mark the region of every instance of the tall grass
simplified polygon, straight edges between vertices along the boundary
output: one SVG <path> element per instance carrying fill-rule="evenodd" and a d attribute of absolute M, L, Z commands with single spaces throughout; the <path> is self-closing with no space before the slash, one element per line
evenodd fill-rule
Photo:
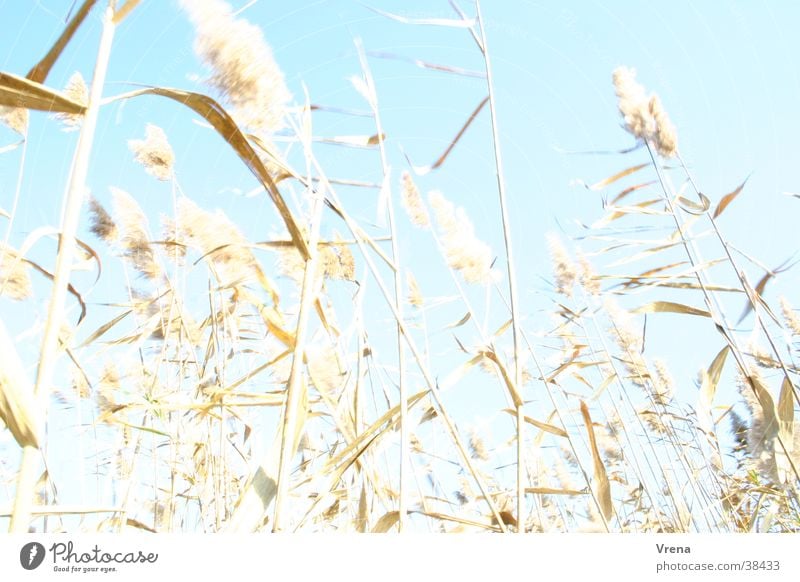
<path fill-rule="evenodd" d="M 208 68 L 210 95 L 172 87 L 147 87 L 120 94 L 104 81 L 115 32 L 137 8 L 137 1 L 104 5 L 103 31 L 89 88 L 76 77 L 64 93 L 46 86 L 48 74 L 96 3 L 85 1 L 55 44 L 25 78 L 7 72 L 0 76 L 0 118 L 27 143 L 28 110 L 57 113 L 48 123 L 79 129 L 52 266 L 27 257 L 39 234 L 14 247 L 18 196 L 3 216 L 9 224 L 0 254 L 0 292 L 4 315 L 12 302 L 31 302 L 31 273 L 49 297 L 38 360 L 28 367 L 0 321 L 0 416 L 14 438 L 3 447 L 21 451 L 5 509 L 11 531 L 316 531 L 669 532 L 798 531 L 797 491 L 800 435 L 795 417 L 799 318 L 786 297 L 776 309 L 767 284 L 789 266 L 769 269 L 731 244 L 720 219 L 746 188 L 746 183 L 714 202 L 704 194 L 678 151 L 678 134 L 657 94 L 648 95 L 629 68 L 616 69 L 612 79 L 624 125 L 637 145 L 616 155 L 608 177 L 586 187 L 604 196 L 604 213 L 568 242 L 542 233 L 539 253 L 550 253 L 551 311 L 533 322 L 516 282 L 521 262 L 511 233 L 521 226 L 508 208 L 514 192 L 505 181 L 490 44 L 479 3 L 471 16 L 452 3 L 453 19 L 424 20 L 386 14 L 401 25 L 453 27 L 473 40 L 480 72 L 415 61 L 436 74 L 477 77 L 486 83 L 477 105 L 433 165 L 393 167 L 393 142 L 382 116 L 381 87 L 372 74 L 369 54 L 356 42 L 359 71 L 351 80 L 372 121 L 368 135 L 327 136 L 316 133 L 314 95 L 291 96 L 262 32 L 222 0 L 179 3 L 195 29 L 195 52 Z M 235 223 L 222 209 L 204 208 L 181 183 L 186 171 L 203 172 L 202 164 L 174 153 L 167 131 L 151 123 L 130 137 L 130 157 L 171 192 L 171 215 L 157 216 L 118 183 L 86 196 L 98 115 L 102 108 L 141 98 L 160 98 L 163 108 L 188 108 L 252 175 L 272 214 L 271 237 L 261 225 Z M 449 193 L 419 188 L 447 172 L 459 142 L 480 115 L 488 115 L 499 215 L 471 218 Z M 651 357 L 652 322 L 662 318 L 690 321 L 719 341 L 695 346 L 709 357 L 694 390 L 676 390 L 670 353 Z M 318 153 L 331 144 L 354 153 L 380 177 L 375 183 L 348 177 Z M 81 286 L 73 272 L 80 261 L 97 269 L 112 315 Z M 370 224 L 351 192 L 373 194 L 379 225 Z M 75 465 L 54 457 L 64 444 L 51 440 L 67 426 Z M 499 256 L 485 241 L 493 230 L 502 233 L 503 251 Z M 22 147 L 17 184 L 38 168 L 27 167 Z M 435 269 L 424 269 L 415 252 L 422 245 Z M 66 306 L 73 299 L 82 311 L 75 322 Z M 761 270 L 754 285 L 745 267 Z M 745 310 L 735 324 L 730 310 Z"/>

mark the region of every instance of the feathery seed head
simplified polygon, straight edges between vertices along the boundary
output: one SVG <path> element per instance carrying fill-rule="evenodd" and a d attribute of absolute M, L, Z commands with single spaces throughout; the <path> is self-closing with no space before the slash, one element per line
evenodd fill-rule
<path fill-rule="evenodd" d="M 99 410 L 103 413 L 112 411 L 116 406 L 117 399 L 115 393 L 119 391 L 120 387 L 120 375 L 116 366 L 111 360 L 105 363 L 100 379 L 97 384 L 98 388 L 96 395 L 96 399 Z"/>
<path fill-rule="evenodd" d="M 412 223 L 416 226 L 422 228 L 426 228 L 430 226 L 430 218 L 418 188 L 408 172 L 403 172 L 401 179 L 402 181 L 401 197 L 402 203 Z"/>
<path fill-rule="evenodd" d="M 90 222 L 90 231 L 102 240 L 109 244 L 117 238 L 118 234 L 117 227 L 113 219 L 105 209 L 94 197 L 90 196 L 89 200 Z"/>
<path fill-rule="evenodd" d="M 22 136 L 26 136 L 29 118 L 28 109 L 20 107 L 19 108 L 6 106 L 0 106 L 0 122 Z"/>
<path fill-rule="evenodd" d="M 169 180 L 172 176 L 174 161 L 174 153 L 163 130 L 158 126 L 148 123 L 145 130 L 145 140 L 129 140 L 128 144 L 136 159 L 145 169 L 145 171 L 160 180 L 165 181 Z"/>
<path fill-rule="evenodd" d="M 665 361 L 656 357 L 653 361 L 654 379 L 653 377 L 654 391 L 654 399 L 658 404 L 665 405 L 671 401 L 674 395 L 674 381 L 668 369 Z"/>
<path fill-rule="evenodd" d="M 561 243 L 557 236 L 548 234 L 547 239 L 553 266 L 556 289 L 557 292 L 566 296 L 571 297 L 574 284 L 579 277 L 579 273 L 576 266 Z"/>
<path fill-rule="evenodd" d="M 70 78 L 64 91 L 65 96 L 76 102 L 85 106 L 88 104 L 89 96 L 89 91 L 84 79 L 80 72 L 75 72 Z M 83 118 L 83 114 L 58 113 L 53 116 L 62 122 L 64 131 L 70 132 L 79 129 Z"/>
<path fill-rule="evenodd" d="M 12 247 L 0 242 L 0 296 L 6 296 L 17 301 L 26 299 L 31 296 L 32 288 L 31 281 L 28 272 L 27 265 L 17 250 Z"/>
<path fill-rule="evenodd" d="M 432 191 L 429 195 L 429 201 L 434 211 L 434 215 L 439 228 L 442 245 L 448 265 L 461 273 L 467 283 L 488 283 L 496 279 L 497 274 L 492 270 L 493 255 L 489 246 L 475 236 L 473 225 L 463 208 L 457 208 L 438 191 Z"/>
<path fill-rule="evenodd" d="M 593 267 L 584 254 L 579 251 L 577 254 L 579 270 L 579 283 L 587 293 L 597 296 L 601 294 L 601 290 L 600 281 Z"/>
<path fill-rule="evenodd" d="M 317 283 L 321 285 L 324 279 L 334 280 L 355 281 L 355 260 L 349 245 L 343 242 L 339 235 L 335 234 L 334 242 L 320 242 L 317 247 Z M 294 245 L 280 247 L 277 262 L 277 266 L 281 274 L 295 281 L 298 285 L 302 283 L 305 271 L 306 264 Z"/>
<path fill-rule="evenodd" d="M 626 129 L 637 138 L 645 138 L 654 132 L 654 122 L 647 107 L 647 97 L 644 87 L 636 81 L 636 73 L 635 69 L 622 66 L 614 70 L 612 74 L 613 82 L 618 100 L 618 108 L 624 120 Z"/>
<path fill-rule="evenodd" d="M 800 317 L 785 297 L 780 297 L 780 303 L 786 327 L 794 335 L 800 336 Z"/>
<path fill-rule="evenodd" d="M 677 150 L 677 136 L 676 131 L 661 103 L 660 98 L 654 94 L 648 97 L 643 86 L 636 81 L 636 73 L 634 69 L 626 67 L 619 67 L 613 71 L 612 78 L 618 100 L 618 108 L 624 120 L 626 130 L 638 138 L 650 141 L 655 147 L 659 154 L 667 158 L 675 155 Z"/>
<path fill-rule="evenodd" d="M 261 29 L 242 18 L 236 18 L 229 4 L 222 0 L 180 0 L 180 5 L 187 13 L 195 29 L 194 51 L 212 71 L 207 83 L 232 104 L 234 117 L 241 123 L 253 129 L 273 133 L 284 127 L 284 118 L 291 95 L 285 84 L 283 73 L 275 61 L 271 49 L 264 39 Z"/>
<path fill-rule="evenodd" d="M 413 274 L 409 270 L 406 275 L 408 287 L 408 300 L 411 305 L 418 308 L 422 307 L 424 304 L 424 298 L 420 290 L 417 282 Z"/>
<path fill-rule="evenodd" d="M 676 130 L 664 108 L 658 95 L 654 94 L 651 98 L 649 104 L 649 111 L 653 118 L 655 125 L 655 134 L 651 137 L 659 154 L 666 158 L 672 157 L 676 154 L 677 148 L 677 135 Z"/>
<path fill-rule="evenodd" d="M 642 332 L 634 327 L 631 314 L 627 311 L 620 308 L 616 302 L 609 298 L 604 301 L 605 309 L 612 323 L 611 331 L 615 338 L 619 347 L 623 352 L 634 353 L 640 353 L 642 346 Z"/>
<path fill-rule="evenodd" d="M 484 461 L 489 461 L 489 455 L 485 443 L 478 433 L 474 429 L 469 432 L 469 446 L 472 458 Z"/>
<path fill-rule="evenodd" d="M 187 198 L 181 198 L 178 202 L 178 221 L 181 237 L 185 237 L 187 242 L 199 250 L 213 264 L 214 270 L 221 286 L 226 287 L 239 284 L 259 276 L 258 264 L 250 248 L 250 244 L 247 239 L 225 213 L 221 210 L 212 213 L 199 207 Z"/>
<path fill-rule="evenodd" d="M 342 243 L 339 235 L 335 233 L 335 238 L 336 244 L 332 244 L 320 245 L 319 250 L 321 255 L 319 261 L 324 277 L 334 280 L 338 280 L 355 281 L 355 261 L 349 245 Z"/>
<path fill-rule="evenodd" d="M 177 222 L 171 217 L 165 215 L 161 217 L 162 235 L 166 248 L 166 255 L 178 265 L 183 265 L 187 250 L 185 242 L 182 236 L 181 230 L 178 226 Z"/>
<path fill-rule="evenodd" d="M 131 263 L 133 267 L 148 279 L 155 280 L 160 276 L 162 271 L 150 242 L 146 216 L 138 204 L 132 196 L 123 190 L 111 187 L 114 211 L 118 219 L 120 233 L 119 240 L 124 255 Z"/>
<path fill-rule="evenodd" d="M 212 262 L 216 275 L 223 287 L 237 284 L 257 276 L 257 263 L 250 249 L 248 240 L 221 210 L 212 213 L 200 208 L 188 198 L 181 198 L 178 202 L 178 223 L 182 234 L 192 246 L 196 248 Z"/>

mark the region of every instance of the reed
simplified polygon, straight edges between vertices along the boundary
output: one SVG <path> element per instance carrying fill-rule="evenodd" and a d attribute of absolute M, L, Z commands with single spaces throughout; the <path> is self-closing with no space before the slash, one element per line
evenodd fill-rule
<path fill-rule="evenodd" d="M 616 95 L 622 125 L 636 146 L 609 158 L 609 176 L 586 186 L 605 200 L 592 225 L 567 234 L 542 233 L 536 252 L 551 259 L 545 310 L 531 307 L 518 282 L 530 262 L 513 243 L 526 218 L 513 216 L 509 205 L 521 194 L 506 180 L 498 109 L 503 105 L 492 70 L 491 33 L 478 2 L 470 15 L 452 1 L 453 17 L 433 20 L 383 14 L 398 25 L 452 27 L 473 50 L 474 70 L 413 59 L 402 61 L 432 74 L 477 81 L 474 107 L 431 165 L 414 165 L 411 145 L 396 143 L 376 58 L 357 40 L 350 89 L 365 111 L 325 107 L 310 93 L 292 97 L 283 71 L 262 30 L 223 0 L 180 1 L 180 13 L 194 28 L 194 54 L 207 71 L 201 90 L 146 85 L 125 93 L 104 79 L 113 51 L 136 51 L 134 34 L 114 38 L 117 27 L 134 26 L 140 2 L 84 2 L 27 78 L 0 72 L 0 120 L 21 141 L 0 155 L 19 155 L 19 174 L 0 246 L 0 307 L 5 310 L 48 298 L 43 324 L 18 337 L 0 320 L 0 419 L 12 436 L 1 445 L 19 465 L 0 513 L 11 531 L 310 532 L 796 532 L 800 527 L 797 495 L 800 437 L 796 412 L 800 321 L 793 297 L 773 297 L 768 283 L 788 272 L 787 264 L 771 269 L 735 246 L 725 232 L 723 214 L 733 212 L 747 182 L 714 201 L 703 193 L 680 151 L 679 133 L 659 95 L 647 91 L 627 66 L 612 71 L 608 92 Z M 107 184 L 88 195 L 101 110 L 143 98 L 195 115 L 199 139 L 214 140 L 256 180 L 250 194 L 234 201 L 222 193 L 209 205 L 190 188 L 208 169 L 180 148 L 183 120 L 165 130 L 151 122 L 132 126 L 126 152 L 141 176 L 164 198 L 156 204 L 127 184 Z M 49 112 L 47 131 L 78 131 L 58 229 L 25 224 L 21 185 L 34 169 L 25 160 L 30 112 Z M 476 217 L 442 177 L 456 168 L 463 136 L 483 131 L 497 209 Z M 82 24 L 96 3 L 105 12 L 92 81 L 74 73 L 63 92 L 47 86 L 49 70 L 83 33 Z M 708 356 L 708 364 L 690 379 L 678 353 L 654 353 L 664 317 L 707 331 L 688 338 L 686 348 Z M 370 134 L 322 135 L 320 111 Z M 53 454 L 67 425 L 74 472 L 61 468 Z M 58 240 L 51 267 L 31 250 L 49 237 Z M 26 346 L 32 334 L 42 341 L 34 362 Z M 92 288 L 78 269 L 94 269 L 98 279 Z M 265 218 L 254 219 L 257 201 L 267 201 Z"/>

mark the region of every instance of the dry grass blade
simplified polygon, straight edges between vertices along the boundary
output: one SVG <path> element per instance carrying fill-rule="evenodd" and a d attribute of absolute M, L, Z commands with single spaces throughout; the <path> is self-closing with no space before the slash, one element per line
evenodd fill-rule
<path fill-rule="evenodd" d="M 371 533 L 388 533 L 399 521 L 399 511 L 389 511 L 381 517 L 372 529 Z"/>
<path fill-rule="evenodd" d="M 17 442 L 22 447 L 31 447 L 38 448 L 39 425 L 33 387 L 12 340 L 0 319 L 0 418 L 9 429 Z"/>
<path fill-rule="evenodd" d="M 610 203 L 612 206 L 630 194 L 638 190 L 649 186 L 658 182 L 656 181 L 650 181 L 642 183 L 623 189 Z"/>
<path fill-rule="evenodd" d="M 676 197 L 676 201 L 681 208 L 690 214 L 701 215 L 705 213 L 710 207 L 711 202 L 703 193 L 697 193 L 701 200 L 701 204 L 698 204 L 684 197 L 680 196 Z"/>
<path fill-rule="evenodd" d="M 666 301 L 655 301 L 635 309 L 631 312 L 636 314 L 647 313 L 676 313 L 706 317 L 712 316 L 708 311 L 678 303 Z"/>
<path fill-rule="evenodd" d="M 80 292 L 69 282 L 66 287 L 67 291 L 76 298 L 80 306 L 81 310 L 77 323 L 82 322 L 87 313 L 87 306 Z M 22 259 L 30 266 L 50 280 L 55 281 L 55 275 L 42 267 L 32 260 L 26 259 Z M 75 243 L 78 243 L 77 238 Z"/>
<path fill-rule="evenodd" d="M 724 196 L 722 198 L 715 209 L 713 214 L 713 218 L 716 219 L 728 206 L 741 192 L 749 179 L 749 175 L 735 190 Z"/>
<path fill-rule="evenodd" d="M 633 276 L 620 276 L 620 278 L 628 279 L 628 282 L 623 285 L 628 286 L 635 282 L 639 282 L 641 279 L 650 278 L 655 275 L 679 266 L 685 265 L 688 261 L 679 261 L 650 269 Z"/>
<path fill-rule="evenodd" d="M 116 10 L 114 16 L 113 21 L 116 26 L 121 22 L 134 10 L 141 0 L 128 0 L 124 5 Z"/>
<path fill-rule="evenodd" d="M 122 509 L 118 507 L 91 507 L 64 505 L 51 505 L 35 507 L 30 514 L 37 516 L 51 516 L 74 515 L 87 515 L 103 513 L 118 513 Z M 0 508 L 0 517 L 10 517 L 11 513 L 9 509 Z"/>
<path fill-rule="evenodd" d="M 361 493 L 359 497 L 358 512 L 356 520 L 356 530 L 360 533 L 366 533 L 369 527 L 368 518 L 368 505 L 366 483 L 362 485 Z"/>
<path fill-rule="evenodd" d="M 371 7 L 369 9 L 380 15 L 404 24 L 419 25 L 428 25 L 449 27 L 462 28 L 471 28 L 475 23 L 475 19 L 458 19 L 426 18 L 410 18 L 394 14 Z"/>
<path fill-rule="evenodd" d="M 23 140 L 4 146 L 0 147 L 0 155 L 14 150 L 21 146 L 25 142 Z M 6 211 L 0 208 L 0 217 L 9 218 L 10 216 Z"/>
<path fill-rule="evenodd" d="M 774 401 L 767 387 L 759 377 L 755 375 L 749 375 L 748 380 L 754 391 L 763 413 L 763 437 L 765 441 L 769 441 L 778 435 L 779 425 L 777 412 Z"/>
<path fill-rule="evenodd" d="M 340 475 L 357 460 L 365 450 L 379 438 L 394 427 L 398 419 L 400 406 L 396 405 L 385 413 L 368 428 L 359 434 L 358 438 L 351 442 L 334 457 L 327 462 L 321 473 L 335 472 Z M 429 392 L 426 390 L 409 397 L 408 404 L 409 410 Z"/>
<path fill-rule="evenodd" d="M 700 408 L 710 413 L 712 404 L 721 375 L 727 355 L 730 350 L 730 346 L 726 345 L 715 357 L 708 369 L 703 371 L 702 376 L 702 382 L 700 390 Z"/>
<path fill-rule="evenodd" d="M 474 71 L 457 67 L 427 62 L 420 59 L 411 58 L 392 53 L 376 51 L 369 51 L 367 55 L 379 58 L 397 60 L 411 63 L 420 68 L 455 74 L 462 76 L 468 77 L 485 79 L 485 73 L 478 71 Z"/>
<path fill-rule="evenodd" d="M 41 83 L 45 81 L 50 71 L 65 48 L 77 30 L 86 18 L 97 0 L 85 0 L 80 8 L 70 20 L 65 29 L 45 56 L 27 73 L 27 78 L 34 82 Z"/>
<path fill-rule="evenodd" d="M 523 418 L 524 421 L 541 430 L 559 437 L 568 438 L 568 433 L 562 429 L 555 426 L 535 419 L 526 415 Z M 507 408 L 502 410 L 512 416 L 516 416 L 516 410 L 509 408 Z"/>
<path fill-rule="evenodd" d="M 498 532 L 501 531 L 495 522 L 497 518 L 493 518 L 493 523 L 480 522 L 456 516 L 444 514 L 436 512 L 419 512 L 420 514 L 440 520 L 447 521 L 480 528 Z M 501 519 L 504 518 L 502 514 L 506 514 L 508 512 L 501 512 Z M 504 524 L 506 523 L 506 519 L 504 519 Z"/>
<path fill-rule="evenodd" d="M 599 190 L 605 187 L 650 165 L 648 162 L 630 167 L 617 173 L 594 184 L 590 185 L 584 184 L 587 189 L 592 190 Z M 619 199 L 622 196 L 618 196 Z"/>
<path fill-rule="evenodd" d="M 314 141 L 327 144 L 358 148 L 371 148 L 377 146 L 381 141 L 386 139 L 385 134 L 375 135 L 345 135 L 328 138 L 315 138 Z"/>
<path fill-rule="evenodd" d="M 590 493 L 586 490 L 562 489 L 543 487 L 530 487 L 525 489 L 526 494 L 547 495 L 556 495 L 577 496 L 588 495 Z"/>
<path fill-rule="evenodd" d="M 205 95 L 176 89 L 152 87 L 117 96 L 111 100 L 129 99 L 142 95 L 156 95 L 165 97 L 187 106 L 206 120 L 233 149 L 266 190 L 284 222 L 295 245 L 304 260 L 310 257 L 308 245 L 289 208 L 264 164 L 244 134 L 233 119 L 217 101 Z"/>
<path fill-rule="evenodd" d="M 780 425 L 779 429 L 781 434 L 781 439 L 788 445 L 793 442 L 794 422 L 794 389 L 791 381 L 785 377 L 782 383 L 777 410 L 777 414 Z"/>
<path fill-rule="evenodd" d="M 467 312 L 461 319 L 454 323 L 446 326 L 445 329 L 451 329 L 459 327 L 464 325 L 470 320 L 471 316 L 471 312 Z"/>
<path fill-rule="evenodd" d="M 371 425 L 361 433 L 334 457 L 328 460 L 316 478 L 325 481 L 326 485 L 322 486 L 321 491 L 331 491 L 347 469 L 353 465 L 369 447 L 376 443 L 386 434 L 395 428 L 399 421 L 400 405 L 398 404 L 389 410 Z M 408 398 L 407 406 L 409 410 L 421 400 L 429 391 L 425 390 Z M 305 515 L 310 515 L 325 496 L 319 494 Z"/>
<path fill-rule="evenodd" d="M 575 354 L 567 361 L 558 366 L 555 370 L 548 375 L 545 380 L 550 383 L 554 383 L 555 379 L 562 373 L 571 368 L 578 368 L 580 369 L 597 366 L 602 366 L 608 363 L 607 361 L 585 362 L 575 360 L 579 354 Z"/>
<path fill-rule="evenodd" d="M 767 272 L 759 281 L 754 289 L 750 289 L 749 292 L 754 292 L 755 298 L 751 297 L 748 292 L 748 302 L 737 322 L 737 325 L 743 321 L 754 308 L 755 301 L 759 301 L 763 295 L 767 284 L 774 276 L 775 272 Z"/>
<path fill-rule="evenodd" d="M 78 115 L 84 114 L 86 110 L 85 106 L 68 98 L 59 92 L 51 89 L 39 83 L 10 73 L 0 72 L 0 106 L 15 107 L 57 113 L 64 113 Z"/>
<path fill-rule="evenodd" d="M 582 415 L 586 426 L 589 439 L 594 468 L 595 496 L 601 510 L 606 521 L 610 520 L 613 514 L 613 508 L 610 491 L 610 483 L 597 444 L 594 428 L 588 408 L 585 402 L 581 401 L 580 406 Z"/>
<path fill-rule="evenodd" d="M 99 327 L 82 342 L 77 348 L 82 348 L 88 346 L 101 337 L 118 323 L 131 314 L 131 310 L 128 310 L 117 316 Z"/>
<path fill-rule="evenodd" d="M 434 170 L 438 169 L 445 161 L 461 138 L 483 108 L 489 102 L 489 98 L 487 95 L 476 108 L 439 158 L 430 166 L 412 166 L 417 175 L 424 175 L 429 173 Z"/>
<path fill-rule="evenodd" d="M 591 229 L 598 229 L 605 226 L 614 221 L 629 215 L 660 215 L 664 213 L 658 209 L 650 209 L 649 207 L 653 206 L 662 202 L 662 199 L 652 199 L 635 204 L 631 206 L 611 207 L 615 210 L 605 216 L 591 225 Z"/>
<path fill-rule="evenodd" d="M 502 363 L 493 350 L 481 351 L 480 355 L 487 358 L 496 364 L 501 373 L 504 383 L 515 406 L 519 407 L 524 405 L 524 402 L 517 389 L 504 364 Z"/>

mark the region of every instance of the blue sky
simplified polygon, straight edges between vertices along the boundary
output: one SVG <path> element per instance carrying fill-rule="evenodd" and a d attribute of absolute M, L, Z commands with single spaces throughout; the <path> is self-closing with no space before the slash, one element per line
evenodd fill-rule
<path fill-rule="evenodd" d="M 602 194 L 584 189 L 576 180 L 592 183 L 643 160 L 643 155 L 566 155 L 562 150 L 618 150 L 631 146 L 634 139 L 621 128 L 610 73 L 619 64 L 635 67 L 645 88 L 658 93 L 678 130 L 679 146 L 705 194 L 715 201 L 753 173 L 745 190 L 719 222 L 732 243 L 773 268 L 795 253 L 799 201 L 784 192 L 800 192 L 800 115 L 800 78 L 795 62 L 800 5 L 790 2 L 531 2 L 516 0 L 483 4 L 489 48 L 495 69 L 496 94 L 524 316 L 532 329 L 546 329 L 538 314 L 551 306 L 550 267 L 543 234 L 549 232 L 583 235 L 579 223 L 590 224 L 602 216 Z M 364 110 L 366 106 L 347 79 L 360 71 L 353 38 L 362 38 L 365 49 L 475 70 L 482 69 L 481 57 L 466 30 L 403 25 L 376 14 L 366 6 L 412 16 L 453 17 L 447 1 L 376 2 L 324 1 L 271 2 L 260 0 L 247 6 L 242 15 L 261 25 L 298 103 L 307 87 L 312 103 Z M 164 127 L 175 150 L 181 187 L 203 206 L 223 208 L 256 241 L 275 235 L 274 214 L 267 200 L 236 195 L 230 187 L 247 193 L 255 183 L 235 157 L 176 105 L 149 98 L 106 108 L 101 116 L 90 184 L 97 198 L 108 201 L 108 184 L 134 192 L 153 218 L 171 209 L 170 185 L 155 182 L 133 161 L 126 140 L 143 137 L 145 122 Z M 483 81 L 423 70 L 404 61 L 371 58 L 395 178 L 406 166 L 403 151 L 419 166 L 433 162 L 485 94 Z M 191 50 L 192 30 L 172 0 L 146 0 L 116 34 L 105 96 L 120 93 L 139 83 L 203 90 L 195 79 L 205 74 Z M 484 111 L 440 171 L 417 179 L 422 190 L 439 189 L 469 212 L 480 236 L 502 254 L 488 112 Z M 16 246 L 37 226 L 58 224 L 60 201 L 76 135 L 59 132 L 45 115 L 36 115 L 32 125 L 23 200 L 11 240 Z M 72 0 L 0 0 L 0 69 L 23 75 L 41 57 L 61 30 Z M 47 79 L 50 85 L 61 88 L 76 69 L 89 79 L 100 30 L 98 10 Z M 381 169 L 373 152 L 320 147 L 318 156 L 336 167 L 336 176 L 378 181 Z M 374 131 L 368 119 L 319 112 L 313 119 L 319 135 L 369 134 Z M 350 190 L 341 192 L 347 208 L 364 223 L 376 221 L 376 191 Z M 682 338 L 693 335 L 695 323 L 652 323 L 665 326 L 652 350 L 670 355 Z M 720 341 L 710 336 L 708 349 L 688 353 L 676 373 L 684 384 L 718 352 Z M 0 155 L 0 207 L 9 208 L 18 158 Z M 800 305 L 794 269 L 771 284 L 770 293 L 783 293 Z M 408 246 L 423 272 L 433 275 L 442 265 L 425 260 L 430 240 Z M 444 325 L 459 319 L 459 309 L 440 311 L 436 324 Z M 19 328 L 25 324 L 4 305 L 1 313 Z M 42 244 L 33 253 L 46 261 L 53 248 Z M 10 132 L 0 127 L 0 147 L 15 140 Z M 33 309 L 43 315 L 47 294 L 40 293 Z M 103 288 L 92 291 L 92 302 L 103 302 Z M 763 274 L 745 261 L 753 282 Z M 505 320 L 496 310 L 496 325 Z"/>

